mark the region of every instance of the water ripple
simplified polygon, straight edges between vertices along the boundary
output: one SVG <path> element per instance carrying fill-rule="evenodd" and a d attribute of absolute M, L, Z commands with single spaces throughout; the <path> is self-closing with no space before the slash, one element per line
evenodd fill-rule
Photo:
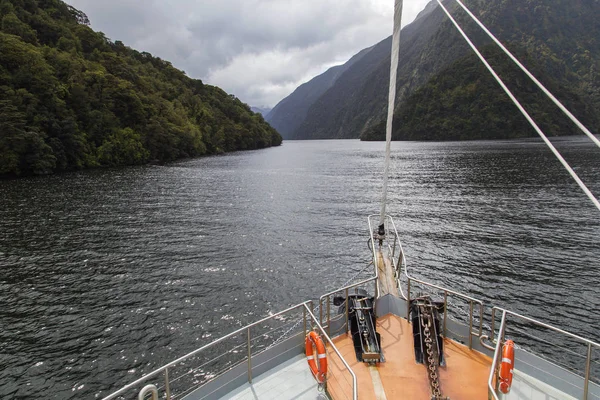
<path fill-rule="evenodd" d="M 379 212 L 383 144 L 351 141 L 286 142 L 281 148 L 204 158 L 167 165 L 80 172 L 56 176 L 0 182 L 0 398 L 90 398 L 105 394 L 160 365 L 246 323 L 334 288 L 362 269 L 369 257 L 366 245 L 366 214 Z M 600 278 L 598 267 L 600 225 L 597 213 L 542 144 L 536 141 L 440 143 L 394 143 L 389 212 L 395 215 L 413 273 L 505 307 L 599 338 L 597 334 Z M 599 158 L 584 140 L 568 139 L 556 142 L 594 192 L 600 193 Z"/>

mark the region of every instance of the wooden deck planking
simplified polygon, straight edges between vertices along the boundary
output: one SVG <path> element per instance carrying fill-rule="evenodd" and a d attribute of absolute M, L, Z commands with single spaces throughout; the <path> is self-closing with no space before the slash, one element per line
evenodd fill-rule
<path fill-rule="evenodd" d="M 377 330 L 381 336 L 381 343 L 386 362 L 378 364 L 378 369 L 387 399 L 430 400 L 429 383 L 425 366 L 415 362 L 411 325 L 406 320 L 391 314 L 377 319 Z M 446 366 L 439 369 L 442 392 L 453 400 L 487 399 L 487 380 L 491 363 L 490 358 L 476 351 L 469 350 L 466 346 L 445 339 L 445 348 Z M 349 335 L 343 335 L 333 340 L 336 346 L 357 376 L 359 400 L 377 399 L 367 364 L 356 361 L 353 344 Z M 351 398 L 352 389 L 350 376 L 335 353 L 329 351 L 330 363 L 328 389 L 334 400 Z"/>
<path fill-rule="evenodd" d="M 376 260 L 378 271 L 380 287 L 380 291 L 379 295 L 383 296 L 387 294 L 391 294 L 397 297 L 399 296 L 398 291 L 395 280 L 393 268 L 391 260 L 387 257 L 383 255 L 381 250 L 377 252 L 377 256 Z"/>

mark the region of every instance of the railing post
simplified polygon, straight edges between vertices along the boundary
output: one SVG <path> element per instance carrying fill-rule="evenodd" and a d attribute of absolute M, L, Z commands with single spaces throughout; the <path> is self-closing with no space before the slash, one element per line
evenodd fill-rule
<path fill-rule="evenodd" d="M 347 288 L 345 291 L 346 306 L 345 311 L 346 327 L 346 329 L 345 333 L 346 333 L 350 330 L 349 327 L 349 293 Z"/>
<path fill-rule="evenodd" d="M 375 279 L 374 282 L 374 287 L 375 299 L 379 298 L 379 292 L 378 287 L 379 279 Z M 375 262 L 375 267 L 378 268 L 376 263 Z"/>
<path fill-rule="evenodd" d="M 503 310 L 502 315 L 498 340 L 498 347 L 502 352 L 502 347 L 505 339 L 506 321 L 506 316 L 507 314 L 505 310 Z M 496 392 L 498 391 L 499 385 L 499 380 L 496 376 Z M 497 377 L 499 366 L 497 362 L 495 367 L 496 371 L 495 373 Z"/>
<path fill-rule="evenodd" d="M 472 349 L 472 335 L 473 315 L 473 302 L 474 301 L 470 300 L 470 305 L 469 324 L 469 349 Z"/>
<path fill-rule="evenodd" d="M 497 311 L 493 308 L 492 307 L 491 320 L 491 335 L 490 339 L 492 343 L 493 343 L 495 335 L 495 311 Z"/>
<path fill-rule="evenodd" d="M 252 375 L 251 356 L 251 337 L 250 328 L 248 328 L 247 333 L 248 353 L 248 382 L 252 384 Z"/>
<path fill-rule="evenodd" d="M 306 307 L 302 307 L 303 309 L 303 328 L 304 328 L 303 332 L 303 336 L 305 336 L 307 331 L 306 328 L 307 327 L 306 320 Z M 302 337 L 302 343 L 304 343 L 304 337 Z"/>
<path fill-rule="evenodd" d="M 403 250 L 401 249 L 398 256 L 397 268 L 398 270 L 398 279 L 400 280 L 402 272 L 402 268 L 403 264 L 402 260 L 403 258 Z"/>
<path fill-rule="evenodd" d="M 588 398 L 589 383 L 591 371 L 592 349 L 592 345 L 588 343 L 588 347 L 586 363 L 585 374 L 583 400 L 587 400 Z"/>
<path fill-rule="evenodd" d="M 480 317 L 479 331 L 479 335 L 478 335 L 481 339 L 483 332 L 483 315 L 484 317 L 483 303 L 480 303 L 480 314 L 479 319 Z"/>
<path fill-rule="evenodd" d="M 323 325 L 323 314 L 322 299 L 319 299 L 319 324 L 322 325 Z M 312 311 L 312 306 L 311 309 Z"/>
<path fill-rule="evenodd" d="M 169 375 L 169 368 L 165 368 L 165 384 L 166 400 L 170 400 L 171 398 L 170 386 Z"/>
<path fill-rule="evenodd" d="M 331 305 L 330 296 L 327 296 L 326 300 L 327 302 L 327 333 L 329 337 L 330 335 L 330 311 Z"/>
<path fill-rule="evenodd" d="M 309 300 L 308 305 L 304 308 L 310 311 L 307 315 L 307 324 L 308 324 L 307 328 L 307 332 L 312 330 L 315 325 L 316 321 L 316 316 L 314 316 L 314 322 L 313 319 L 313 315 L 315 314 L 312 314 L 314 309 L 313 302 L 313 300 Z M 320 304 L 320 299 L 319 302 Z M 320 310 L 320 305 L 319 308 Z"/>
<path fill-rule="evenodd" d="M 408 287 L 407 285 L 407 313 L 406 317 L 410 324 L 410 304 L 411 286 L 411 280 L 409 277 L 407 280 Z"/>
<path fill-rule="evenodd" d="M 443 328 L 443 332 L 444 338 L 447 338 L 447 317 L 448 309 L 447 311 L 448 306 L 447 299 L 448 292 L 446 291 L 444 291 L 444 311 Z"/>

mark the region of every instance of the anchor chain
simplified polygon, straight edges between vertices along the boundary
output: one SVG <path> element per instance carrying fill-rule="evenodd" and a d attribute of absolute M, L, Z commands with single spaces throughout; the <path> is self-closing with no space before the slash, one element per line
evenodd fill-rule
<path fill-rule="evenodd" d="M 438 370 L 438 364 L 437 360 L 439 356 L 433 346 L 433 340 L 431 332 L 432 321 L 433 317 L 431 313 L 431 305 L 429 304 L 422 307 L 421 323 L 424 328 L 423 331 L 425 348 L 427 356 L 427 361 L 426 366 L 428 370 L 428 376 L 432 395 L 430 400 L 449 400 L 449 397 L 443 397 L 440 384 Z"/>

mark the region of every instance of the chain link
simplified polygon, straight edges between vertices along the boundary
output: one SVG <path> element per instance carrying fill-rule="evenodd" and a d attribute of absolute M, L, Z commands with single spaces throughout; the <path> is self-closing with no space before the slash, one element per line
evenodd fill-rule
<path fill-rule="evenodd" d="M 431 400 L 444 400 L 449 398 L 443 397 L 438 372 L 438 355 L 433 346 L 434 341 L 432 337 L 431 328 L 433 321 L 433 315 L 431 309 L 432 305 L 428 302 L 430 304 L 426 304 L 421 307 L 421 324 L 424 328 L 423 330 L 425 347 L 427 358 L 426 366 L 428 371 L 428 378 L 430 382 L 431 391 L 432 395 Z"/>

